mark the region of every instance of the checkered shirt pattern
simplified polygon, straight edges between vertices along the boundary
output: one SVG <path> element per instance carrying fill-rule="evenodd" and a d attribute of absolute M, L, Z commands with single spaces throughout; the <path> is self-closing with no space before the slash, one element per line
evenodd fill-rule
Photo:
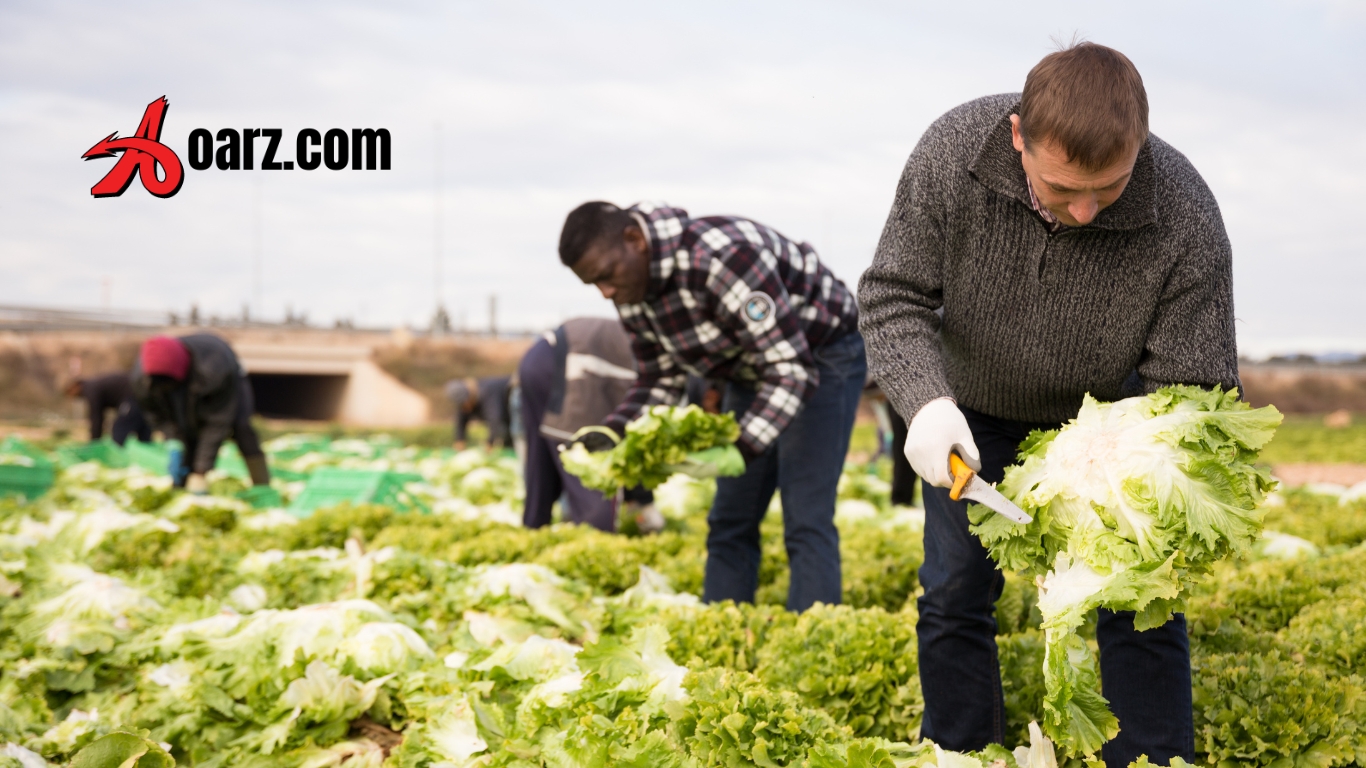
<path fill-rule="evenodd" d="M 650 281 L 644 301 L 617 308 L 631 339 L 639 376 L 623 403 L 608 417 L 607 424 L 619 431 L 646 407 L 656 404 L 675 404 L 682 399 L 688 374 L 757 386 L 757 395 L 750 409 L 739 417 L 741 432 L 737 445 L 748 458 L 762 454 L 795 417 L 820 382 L 812 351 L 857 329 L 857 310 L 853 293 L 824 266 L 809 243 L 795 243 L 766 226 L 741 217 L 719 216 L 691 219 L 684 210 L 657 203 L 640 203 L 629 210 L 646 224 L 652 248 Z M 754 319 L 744 306 L 754 297 L 762 308 L 763 298 L 762 293 L 771 300 L 771 310 Z"/>
<path fill-rule="evenodd" d="M 1067 228 L 1052 211 L 1047 208 L 1040 203 L 1032 187 L 1032 183 L 1026 175 L 1026 183 L 1032 207 L 1040 216 L 1044 221 L 1050 233 L 1055 234 Z"/>

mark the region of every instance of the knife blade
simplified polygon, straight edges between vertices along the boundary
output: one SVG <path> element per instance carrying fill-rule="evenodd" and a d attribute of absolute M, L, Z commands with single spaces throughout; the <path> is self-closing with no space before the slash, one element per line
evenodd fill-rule
<path fill-rule="evenodd" d="M 1004 496 L 992 485 L 981 479 L 957 454 L 950 453 L 950 468 L 955 480 L 949 494 L 952 500 L 966 498 L 986 506 L 1001 515 L 1017 523 L 1024 524 L 1032 523 L 1033 518 Z"/>

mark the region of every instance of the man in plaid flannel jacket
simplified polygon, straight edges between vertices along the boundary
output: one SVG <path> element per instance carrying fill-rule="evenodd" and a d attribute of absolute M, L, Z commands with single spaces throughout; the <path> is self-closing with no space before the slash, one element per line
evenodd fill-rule
<path fill-rule="evenodd" d="M 743 477 L 719 479 L 716 500 L 709 516 L 708 558 L 703 599 L 753 601 L 759 564 L 759 526 L 775 489 L 781 491 L 791 575 L 788 608 L 802 611 L 815 602 L 836 603 L 841 599 L 838 535 L 833 523 L 835 494 L 866 372 L 862 339 L 857 330 L 857 309 L 851 292 L 822 264 L 809 244 L 793 242 L 763 224 L 739 217 L 718 216 L 693 219 L 682 209 L 644 202 L 624 211 L 609 203 L 586 203 L 568 215 L 560 244 L 561 259 L 583 282 L 595 285 L 614 302 L 631 339 L 639 377 L 622 404 L 605 422 L 618 432 L 647 406 L 681 401 L 689 374 L 728 382 L 723 409 L 736 413 L 742 432 L 737 444 L 748 465 Z"/>

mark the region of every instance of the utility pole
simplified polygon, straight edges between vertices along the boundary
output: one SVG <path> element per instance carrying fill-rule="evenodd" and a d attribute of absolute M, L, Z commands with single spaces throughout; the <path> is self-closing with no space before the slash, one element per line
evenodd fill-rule
<path fill-rule="evenodd" d="M 441 122 L 436 122 L 434 126 L 434 217 L 433 224 L 434 246 L 433 257 L 434 297 L 433 334 L 438 333 L 449 329 L 438 327 L 445 316 L 442 293 L 442 244 L 443 237 L 442 204 L 443 193 L 442 184 L 442 158 L 441 149 L 442 139 Z"/>
<path fill-rule="evenodd" d="M 263 267 L 262 202 L 262 190 L 261 177 L 257 174 L 253 186 L 252 220 L 253 224 L 252 240 L 253 258 L 253 270 L 252 281 L 253 299 L 258 317 L 264 315 L 262 300 Z"/>
<path fill-rule="evenodd" d="M 489 297 L 489 302 L 488 306 L 489 312 L 489 334 L 492 339 L 497 337 L 497 295 L 492 293 Z"/>

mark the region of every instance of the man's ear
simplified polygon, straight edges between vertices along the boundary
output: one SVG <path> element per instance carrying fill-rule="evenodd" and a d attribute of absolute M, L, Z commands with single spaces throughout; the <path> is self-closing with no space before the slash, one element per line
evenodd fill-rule
<path fill-rule="evenodd" d="M 1020 118 L 1018 114 L 1012 114 L 1010 118 L 1012 129 L 1012 143 L 1016 151 L 1022 153 L 1026 150 L 1024 137 L 1020 129 Z"/>
<path fill-rule="evenodd" d="M 623 241 L 634 250 L 645 250 L 647 246 L 647 241 L 644 234 L 636 223 L 632 222 L 625 227 L 623 233 Z"/>

